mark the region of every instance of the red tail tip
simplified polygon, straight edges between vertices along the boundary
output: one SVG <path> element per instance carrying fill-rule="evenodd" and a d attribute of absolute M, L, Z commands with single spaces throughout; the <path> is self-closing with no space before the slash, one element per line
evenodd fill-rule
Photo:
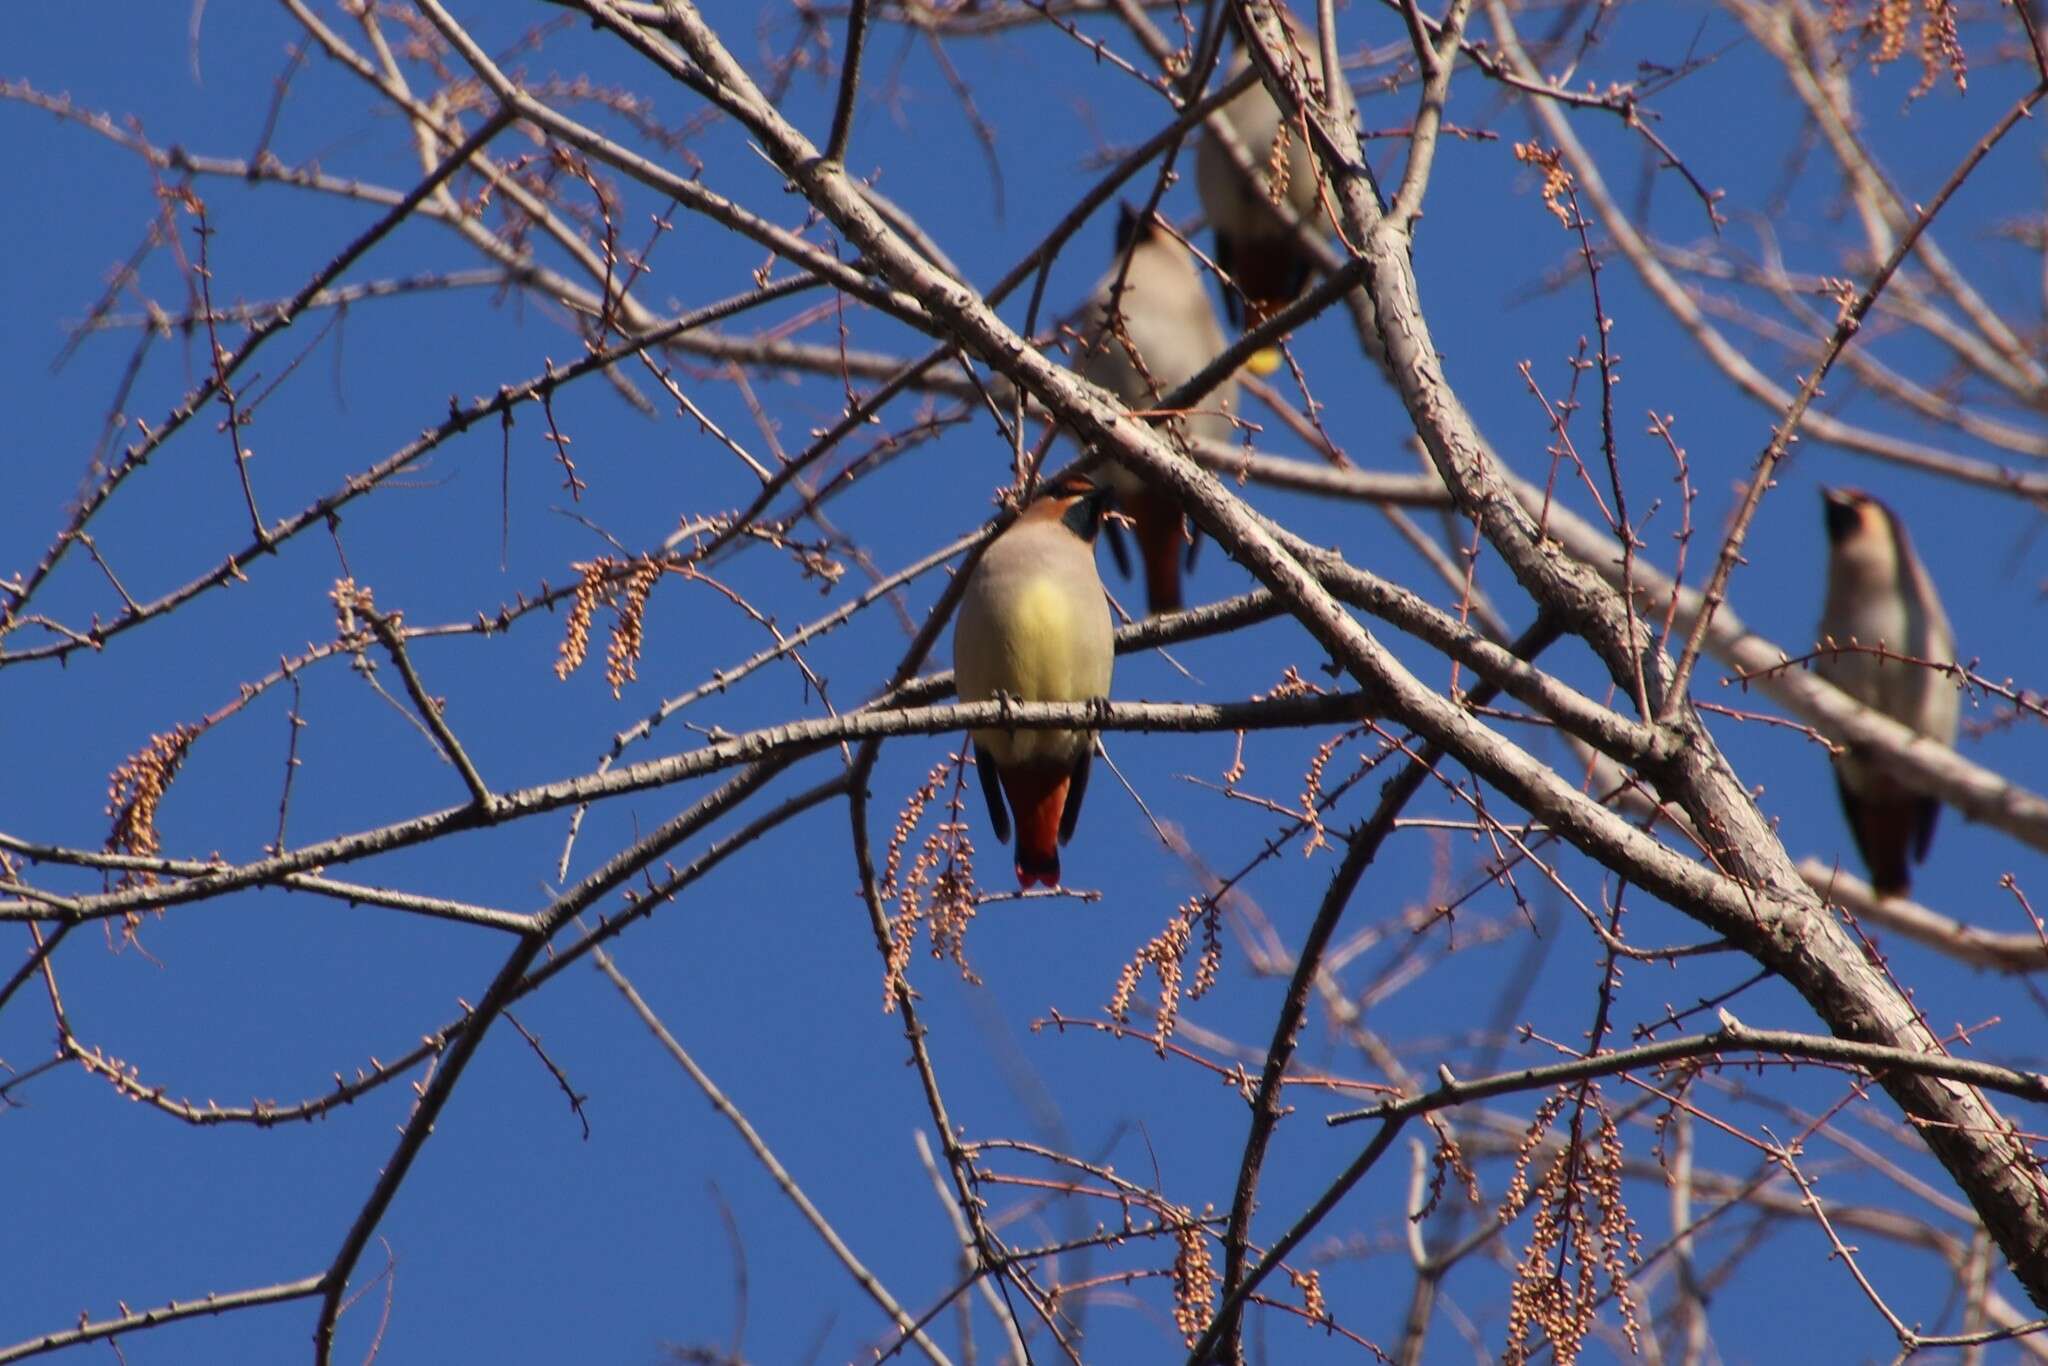
<path fill-rule="evenodd" d="M 1069 784 L 1069 774 L 1042 767 L 1020 767 L 1002 771 L 1001 778 L 1016 820 L 1016 845 L 1015 866 L 1020 888 L 1028 889 L 1035 884 L 1050 888 L 1059 886 L 1058 832 Z"/>
<path fill-rule="evenodd" d="M 1015 870 L 1020 890 L 1028 890 L 1036 884 L 1054 890 L 1060 885 L 1060 868 L 1055 858 L 1049 865 L 1038 865 L 1028 866 L 1021 860 L 1016 863 Z"/>

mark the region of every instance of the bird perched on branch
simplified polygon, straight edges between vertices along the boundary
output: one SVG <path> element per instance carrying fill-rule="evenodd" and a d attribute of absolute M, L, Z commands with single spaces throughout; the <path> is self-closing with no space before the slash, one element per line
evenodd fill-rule
<path fill-rule="evenodd" d="M 1262 82 L 1256 82 L 1223 106 L 1218 115 L 1240 143 L 1253 174 L 1248 176 L 1213 130 L 1206 127 L 1195 151 L 1198 193 L 1215 234 L 1215 261 L 1236 285 L 1224 291 L 1230 322 L 1247 331 L 1281 310 L 1303 291 L 1314 262 L 1276 206 L 1281 204 L 1320 235 L 1326 184 L 1316 155 L 1301 127 L 1286 116 Z M 1316 43 L 1284 5 L 1275 4 L 1295 54 L 1294 71 L 1311 90 L 1322 86 L 1322 67 Z M 1226 83 L 1248 69 L 1250 61 L 1233 13 L 1231 26 L 1238 43 L 1225 72 Z M 1342 117 L 1355 122 L 1357 112 L 1347 84 L 1337 80 L 1334 105 Z M 1268 374 L 1278 365 L 1278 352 L 1269 348 L 1250 362 L 1255 373 Z"/>
<path fill-rule="evenodd" d="M 1818 629 L 1821 651 L 1815 667 L 1821 676 L 1864 705 L 1947 747 L 1953 745 L 1958 728 L 1959 692 L 1943 671 L 1910 661 L 1952 666 L 1956 659 L 1954 637 L 1938 597 L 1896 514 L 1882 502 L 1858 490 L 1823 488 L 1825 522 L 1830 545 L 1826 597 Z M 1879 895 L 1904 894 L 1910 887 L 1909 863 L 1925 859 L 1940 806 L 1938 799 L 1909 790 L 1892 775 L 1883 758 L 1851 747 L 1833 760 L 1844 812 Z"/>
<path fill-rule="evenodd" d="M 1073 702 L 1108 697 L 1113 662 L 1113 631 L 1092 548 L 1103 517 L 1106 494 L 1083 475 L 1067 475 L 1053 482 L 986 550 L 972 571 L 962 598 L 955 630 L 954 655 L 958 695 L 964 703 L 1006 697 L 1020 701 Z M 1015 821 L 1015 869 L 1020 887 L 1060 885 L 1059 846 L 1072 838 L 1085 792 L 1094 742 L 1093 731 L 986 727 L 972 732 L 977 767 L 997 839 L 1008 842 Z"/>
<path fill-rule="evenodd" d="M 1074 369 L 1118 397 L 1129 409 L 1169 431 L 1180 445 L 1190 438 L 1228 440 L 1236 393 L 1235 378 L 1226 378 L 1190 412 L 1160 412 L 1159 402 L 1207 366 L 1227 344 L 1192 254 L 1161 220 L 1123 207 L 1118 217 L 1115 262 L 1084 306 L 1077 327 L 1082 344 Z M 1192 560 L 1195 542 L 1184 535 L 1184 515 L 1176 499 L 1121 465 L 1111 464 L 1101 477 L 1121 508 L 1131 519 L 1143 566 L 1150 613 L 1177 611 L 1182 605 L 1182 551 Z M 1122 573 L 1132 570 L 1117 526 L 1109 524 L 1110 547 Z"/>

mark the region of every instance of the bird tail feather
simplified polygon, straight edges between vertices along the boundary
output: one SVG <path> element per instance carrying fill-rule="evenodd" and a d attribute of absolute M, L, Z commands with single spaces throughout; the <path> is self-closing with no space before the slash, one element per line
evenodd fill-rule
<path fill-rule="evenodd" d="M 1027 889 L 1034 885 L 1056 887 L 1060 884 L 1059 831 L 1070 779 L 1069 772 L 1033 767 L 1022 767 L 1004 771 L 1001 776 L 1015 819 L 1015 868 L 1020 888 Z"/>
<path fill-rule="evenodd" d="M 1880 896 L 1900 896 L 1911 890 L 1910 864 L 1916 839 L 1925 819 L 1920 798 L 1897 794 L 1896 789 L 1877 795 L 1852 793 L 1837 772 L 1838 788 L 1846 818 L 1869 873 L 1873 890 Z"/>
<path fill-rule="evenodd" d="M 1182 584 L 1183 514 L 1179 505 L 1169 495 L 1147 488 L 1131 500 L 1131 511 L 1144 568 L 1149 612 L 1155 615 L 1180 610 L 1183 603 Z"/>
<path fill-rule="evenodd" d="M 1287 238 L 1259 239 L 1233 255 L 1233 275 L 1245 301 L 1245 329 L 1250 330 L 1279 312 L 1300 295 L 1310 275 L 1310 263 Z"/>

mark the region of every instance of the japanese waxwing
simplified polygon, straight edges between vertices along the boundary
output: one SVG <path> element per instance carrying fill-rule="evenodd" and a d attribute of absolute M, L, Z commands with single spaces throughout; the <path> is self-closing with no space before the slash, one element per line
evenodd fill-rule
<path fill-rule="evenodd" d="M 1022 701 L 1084 701 L 1108 696 L 1113 662 L 1113 630 L 1093 551 L 1107 495 L 1083 475 L 1066 475 L 1052 483 L 986 550 L 971 573 L 958 610 L 954 643 L 957 692 L 963 703 L 1005 696 Z M 1085 791 L 1094 741 L 1093 731 L 989 728 L 972 732 L 976 762 L 996 837 L 1007 843 L 1015 823 L 1015 869 L 1020 887 L 1060 885 L 1059 847 L 1072 837 Z"/>
<path fill-rule="evenodd" d="M 1256 176 L 1245 175 L 1222 142 L 1206 126 L 1196 149 L 1196 180 L 1200 198 L 1215 234 L 1215 259 L 1237 288 L 1225 287 L 1225 304 L 1231 322 L 1243 329 L 1255 327 L 1294 300 L 1305 286 L 1313 264 L 1273 205 L 1281 201 L 1311 227 L 1325 222 L 1324 181 L 1317 158 L 1302 129 L 1287 119 L 1262 82 L 1255 82 L 1218 111 L 1246 153 Z M 1285 5 L 1275 4 L 1299 59 L 1297 70 L 1309 80 L 1320 84 L 1322 69 L 1318 45 Z M 1224 74 L 1228 83 L 1251 65 L 1233 15 L 1231 27 L 1239 40 Z M 1335 94 L 1342 117 L 1356 121 L 1355 105 L 1347 84 L 1339 80 Z M 1277 351 L 1267 350 L 1250 362 L 1255 373 L 1270 373 L 1278 363 Z M 1278 159 L 1274 144 L 1285 139 Z"/>
<path fill-rule="evenodd" d="M 1236 402 L 1236 379 L 1228 377 L 1187 413 L 1158 412 L 1159 401 L 1195 375 L 1226 348 L 1226 341 L 1194 259 L 1185 245 L 1158 218 L 1139 215 L 1126 206 L 1119 213 L 1116 260 L 1085 305 L 1077 328 L 1082 343 L 1074 369 L 1180 440 L 1192 437 L 1226 442 L 1233 432 L 1229 415 Z M 1192 559 L 1194 542 L 1183 534 L 1185 516 L 1173 497 L 1113 462 L 1099 476 L 1121 510 L 1131 518 L 1143 565 L 1150 613 L 1177 611 L 1182 605 L 1182 550 Z M 1114 522 L 1109 527 L 1110 547 L 1123 573 L 1131 572 L 1122 539 Z"/>
<path fill-rule="evenodd" d="M 1943 745 L 1953 745 L 1958 729 L 1959 693 L 1952 680 L 1939 671 L 1860 651 L 1831 652 L 1830 646 L 1882 646 L 1890 653 L 1947 665 L 1956 661 L 1954 636 L 1934 588 L 1896 515 L 1883 502 L 1857 490 L 1822 488 L 1829 548 L 1826 598 L 1817 630 L 1823 652 L 1815 665 L 1821 676 L 1861 703 Z M 1879 895 L 1904 894 L 1910 886 L 1909 863 L 1925 859 L 1939 809 L 1938 799 L 1908 790 L 1886 769 L 1883 758 L 1851 748 L 1833 760 L 1838 787 L 1846 817 Z"/>

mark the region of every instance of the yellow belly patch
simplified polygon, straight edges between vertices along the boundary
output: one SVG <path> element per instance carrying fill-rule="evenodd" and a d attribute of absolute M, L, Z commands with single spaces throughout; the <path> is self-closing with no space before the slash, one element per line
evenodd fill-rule
<path fill-rule="evenodd" d="M 1017 675 L 1015 693 L 1022 699 L 1045 701 L 1079 701 L 1085 696 L 1068 643 L 1074 626 L 1068 597 L 1053 583 L 1040 581 L 1025 588 L 1015 605 L 1013 648 Z"/>

